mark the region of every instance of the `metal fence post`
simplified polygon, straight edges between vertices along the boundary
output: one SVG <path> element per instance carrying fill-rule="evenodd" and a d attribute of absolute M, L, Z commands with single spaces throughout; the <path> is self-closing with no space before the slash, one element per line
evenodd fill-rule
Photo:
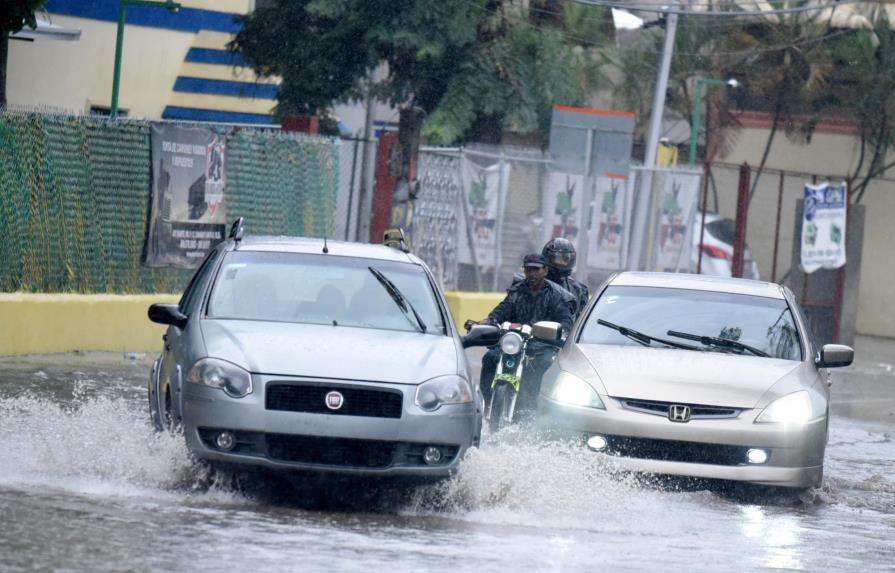
<path fill-rule="evenodd" d="M 704 165 L 703 184 L 703 191 L 701 212 L 700 231 L 699 249 L 698 253 L 696 274 L 701 274 L 701 266 L 703 255 L 704 240 L 705 234 L 707 202 L 708 195 L 710 164 L 707 160 Z"/>
<path fill-rule="evenodd" d="M 784 186 L 784 181 L 785 173 L 781 170 L 780 173 L 776 218 L 773 254 L 772 273 L 771 282 L 776 282 L 779 244 L 780 235 L 781 219 L 782 205 Z"/>
<path fill-rule="evenodd" d="M 740 168 L 734 240 L 734 250 L 732 266 L 732 277 L 742 278 L 744 267 L 744 255 L 748 213 L 749 203 L 749 187 L 751 176 L 751 169 L 748 164 L 744 162 Z"/>

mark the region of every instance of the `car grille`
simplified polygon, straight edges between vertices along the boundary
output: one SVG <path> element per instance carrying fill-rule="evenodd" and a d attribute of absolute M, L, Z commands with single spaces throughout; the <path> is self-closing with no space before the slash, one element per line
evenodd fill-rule
<path fill-rule="evenodd" d="M 746 457 L 747 447 L 728 445 L 652 439 L 631 437 L 608 436 L 605 453 L 625 457 L 666 461 L 720 465 L 731 466 L 746 463 Z"/>
<path fill-rule="evenodd" d="M 681 404 L 689 406 L 691 410 L 690 419 L 710 419 L 733 418 L 738 416 L 741 410 L 736 408 L 690 404 L 685 404 L 677 402 L 670 402 L 650 401 L 635 399 L 627 399 L 623 398 L 619 400 L 626 409 L 633 410 L 644 413 L 663 416 L 668 416 L 669 408 L 672 404 Z"/>
<path fill-rule="evenodd" d="M 383 468 L 394 466 L 424 466 L 423 457 L 423 450 L 431 444 L 367 440 L 313 436 L 274 434 L 265 434 L 267 454 L 271 459 L 282 461 L 344 467 Z M 459 453 L 459 446 L 435 444 L 433 445 L 441 449 L 443 457 L 438 465 L 448 465 Z"/>
<path fill-rule="evenodd" d="M 403 394 L 396 390 L 385 390 L 319 383 L 311 384 L 275 383 L 266 385 L 265 406 L 267 410 L 271 410 L 385 418 L 401 418 L 403 407 Z M 343 395 L 343 406 L 336 410 L 329 409 L 326 404 L 326 395 L 332 391 L 337 391 Z"/>

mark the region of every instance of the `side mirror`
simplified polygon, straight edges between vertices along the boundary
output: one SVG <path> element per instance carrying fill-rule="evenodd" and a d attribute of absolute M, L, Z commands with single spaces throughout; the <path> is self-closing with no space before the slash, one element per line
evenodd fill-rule
<path fill-rule="evenodd" d="M 850 347 L 844 345 L 832 344 L 825 344 L 819 354 L 819 356 L 815 361 L 818 368 L 827 368 L 844 367 L 852 364 L 854 356 L 854 350 Z"/>
<path fill-rule="evenodd" d="M 154 304 L 149 307 L 148 316 L 151 321 L 156 323 L 176 326 L 181 329 L 186 326 L 188 320 L 187 316 L 180 312 L 178 304 Z"/>
<path fill-rule="evenodd" d="M 463 348 L 482 346 L 489 346 L 498 343 L 500 330 L 498 326 L 490 325 L 476 324 L 471 326 L 468 333 L 461 338 Z"/>
<path fill-rule="evenodd" d="M 541 321 L 532 325 L 531 333 L 533 337 L 546 342 L 554 343 L 561 342 L 563 330 L 560 323 L 549 321 Z"/>

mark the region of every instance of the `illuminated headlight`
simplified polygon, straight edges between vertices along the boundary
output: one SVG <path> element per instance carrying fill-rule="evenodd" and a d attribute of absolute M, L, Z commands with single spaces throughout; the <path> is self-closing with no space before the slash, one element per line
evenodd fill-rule
<path fill-rule="evenodd" d="M 500 348 L 503 353 L 510 355 L 514 355 L 521 351 L 523 341 L 522 337 L 518 333 L 512 332 L 508 332 L 500 339 Z"/>
<path fill-rule="evenodd" d="M 605 409 L 604 405 L 597 393 L 589 384 L 582 379 L 566 371 L 561 371 L 558 375 L 551 390 L 550 397 L 555 401 L 567 404 L 592 408 Z"/>
<path fill-rule="evenodd" d="M 770 404 L 757 418 L 755 422 L 762 423 L 803 424 L 823 416 L 824 410 L 822 404 L 814 404 L 807 390 L 800 390 L 779 398 Z"/>
<path fill-rule="evenodd" d="M 452 404 L 471 403 L 473 398 L 469 383 L 462 376 L 450 375 L 432 379 L 421 384 L 417 388 L 415 399 L 416 405 L 425 410 L 432 411 L 444 404 Z"/>
<path fill-rule="evenodd" d="M 239 366 L 223 360 L 212 358 L 204 358 L 197 361 L 191 368 L 186 379 L 191 383 L 204 385 L 224 390 L 230 396 L 240 398 L 249 394 L 253 391 L 251 374 Z"/>

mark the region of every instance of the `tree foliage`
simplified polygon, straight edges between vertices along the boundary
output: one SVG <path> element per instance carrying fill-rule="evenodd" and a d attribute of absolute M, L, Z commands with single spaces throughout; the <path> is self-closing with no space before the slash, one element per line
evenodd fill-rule
<path fill-rule="evenodd" d="M 0 8 L 0 35 L 6 35 L 20 31 L 25 25 L 36 30 L 37 24 L 35 16 L 35 12 L 41 8 L 48 0 L 4 0 Z"/>
<path fill-rule="evenodd" d="M 279 0 L 243 18 L 243 28 L 230 47 L 246 56 L 260 75 L 282 77 L 277 113 L 323 113 L 334 103 L 361 99 L 368 88 L 372 96 L 397 106 L 417 108 L 425 114 L 424 134 L 433 142 L 449 143 L 472 137 L 497 140 L 504 129 L 524 133 L 547 133 L 552 104 L 581 105 L 597 77 L 593 53 L 582 46 L 593 41 L 599 27 L 590 28 L 581 10 L 568 17 L 562 2 L 507 0 Z M 587 35 L 587 42 L 575 39 L 566 28 L 567 22 Z M 590 19 L 599 20 L 602 13 L 594 9 Z"/>

